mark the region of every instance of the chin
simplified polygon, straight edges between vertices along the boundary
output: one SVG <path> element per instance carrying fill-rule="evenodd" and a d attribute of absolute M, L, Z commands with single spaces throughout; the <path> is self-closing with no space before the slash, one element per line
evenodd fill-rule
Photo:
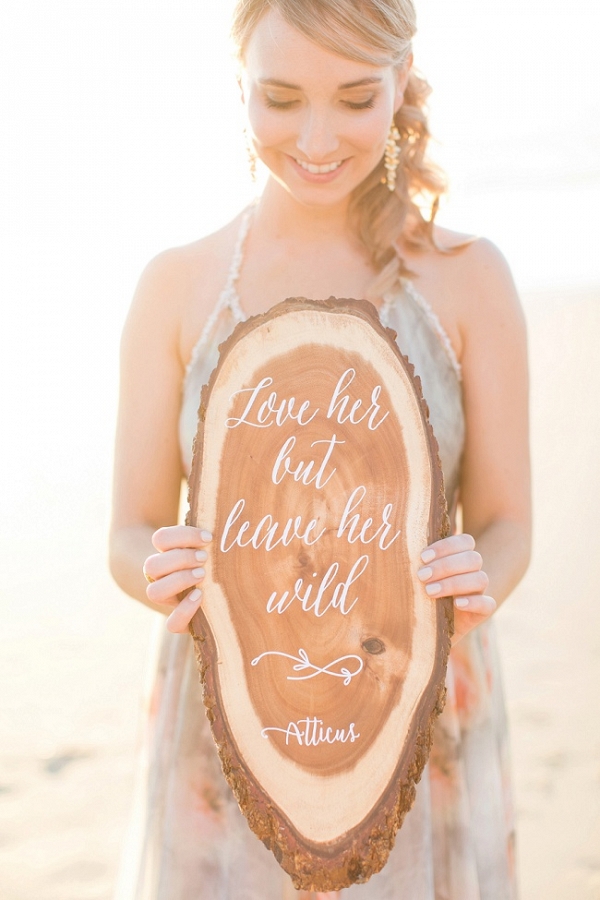
<path fill-rule="evenodd" d="M 324 191 L 318 188 L 307 191 L 292 190 L 287 184 L 286 189 L 291 196 L 299 203 L 307 207 L 320 208 L 328 208 L 346 204 L 349 200 L 351 195 L 351 191 L 335 191 L 337 192 Z"/>
<path fill-rule="evenodd" d="M 345 178 L 343 183 L 313 184 L 301 182 L 297 177 L 288 178 L 271 171 L 271 176 L 282 189 L 297 202 L 307 207 L 322 208 L 332 207 L 347 203 L 360 182 L 351 183 Z"/>

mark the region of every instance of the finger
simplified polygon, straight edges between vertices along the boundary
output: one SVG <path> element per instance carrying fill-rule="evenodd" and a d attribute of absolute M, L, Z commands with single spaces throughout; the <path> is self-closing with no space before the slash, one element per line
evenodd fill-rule
<path fill-rule="evenodd" d="M 161 528 L 154 532 L 152 539 L 153 546 L 160 552 L 165 552 L 172 549 L 183 548 L 201 549 L 212 540 L 212 534 L 207 530 L 190 526 L 181 525 Z"/>
<path fill-rule="evenodd" d="M 454 619 L 454 633 L 451 640 L 452 646 L 456 645 L 462 638 L 484 621 L 495 611 L 497 604 L 493 598 L 484 594 L 476 594 L 478 595 L 460 596 L 454 599 L 455 614 Z"/>
<path fill-rule="evenodd" d="M 433 597 L 456 596 L 468 596 L 474 594 L 484 594 L 489 584 L 489 579 L 485 572 L 481 571 L 466 573 L 443 579 L 425 585 L 425 590 L 428 596 Z"/>
<path fill-rule="evenodd" d="M 458 574 L 463 573 L 479 571 L 481 569 L 483 562 L 481 555 L 475 550 L 470 550 L 460 553 L 456 553 L 434 561 L 418 570 L 417 574 L 420 580 L 424 582 L 432 582 Z"/>
<path fill-rule="evenodd" d="M 156 603 L 162 603 L 191 588 L 196 586 L 201 583 L 205 575 L 205 571 L 203 567 L 199 567 L 195 569 L 180 570 L 157 580 L 149 584 L 146 588 L 146 594 L 149 600 Z"/>
<path fill-rule="evenodd" d="M 184 633 L 187 629 L 190 621 L 200 605 L 202 598 L 202 591 L 198 589 L 194 589 L 180 602 L 168 618 L 166 624 L 168 630 L 173 633 Z"/>
<path fill-rule="evenodd" d="M 429 545 L 421 554 L 421 559 L 424 563 L 429 564 L 434 560 L 442 558 L 454 554 L 475 549 L 475 540 L 470 534 L 457 534 L 441 540 Z"/>
<path fill-rule="evenodd" d="M 147 578 L 155 581 L 179 570 L 192 569 L 202 566 L 208 557 L 207 550 L 184 549 L 178 548 L 149 556 L 144 563 L 143 570 Z"/>
<path fill-rule="evenodd" d="M 157 607 L 160 607 L 162 612 L 166 615 L 178 605 L 179 601 L 179 596 L 174 596 L 162 601 L 153 601 Z"/>
<path fill-rule="evenodd" d="M 474 594 L 476 595 L 458 596 L 454 598 L 454 605 L 459 611 L 486 617 L 492 614 L 497 607 L 497 603 L 491 596 L 483 594 Z"/>

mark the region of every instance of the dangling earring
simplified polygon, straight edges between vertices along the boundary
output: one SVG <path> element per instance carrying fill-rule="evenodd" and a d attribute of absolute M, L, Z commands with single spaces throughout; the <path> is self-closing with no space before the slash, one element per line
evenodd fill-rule
<path fill-rule="evenodd" d="M 253 183 L 256 183 L 257 177 L 256 167 L 257 157 L 250 140 L 248 130 L 244 127 L 244 136 L 249 168 L 251 179 Z"/>
<path fill-rule="evenodd" d="M 389 135 L 385 145 L 384 164 L 387 174 L 381 180 L 381 184 L 387 184 L 388 189 L 391 193 L 395 190 L 396 180 L 396 175 L 400 160 L 401 150 L 399 142 L 400 140 L 400 134 L 395 123 L 392 121 Z"/>

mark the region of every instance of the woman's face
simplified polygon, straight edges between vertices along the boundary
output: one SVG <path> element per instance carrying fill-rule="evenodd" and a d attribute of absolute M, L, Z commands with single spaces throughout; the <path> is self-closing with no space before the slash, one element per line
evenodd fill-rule
<path fill-rule="evenodd" d="M 369 174 L 382 159 L 394 112 L 401 104 L 408 71 L 372 65 L 338 56 L 310 41 L 290 25 L 276 12 L 272 10 L 259 21 L 247 45 L 242 83 L 252 140 L 258 155 L 278 181 L 299 201 L 309 205 L 330 205 L 342 202 Z"/>

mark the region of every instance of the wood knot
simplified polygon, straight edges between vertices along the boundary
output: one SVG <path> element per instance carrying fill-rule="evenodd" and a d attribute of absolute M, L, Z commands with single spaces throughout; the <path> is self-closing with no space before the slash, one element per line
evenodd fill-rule
<path fill-rule="evenodd" d="M 362 642 L 361 647 L 367 652 L 374 655 L 378 655 L 384 652 L 386 648 L 384 644 L 380 639 L 375 638 L 371 638 Z"/>

